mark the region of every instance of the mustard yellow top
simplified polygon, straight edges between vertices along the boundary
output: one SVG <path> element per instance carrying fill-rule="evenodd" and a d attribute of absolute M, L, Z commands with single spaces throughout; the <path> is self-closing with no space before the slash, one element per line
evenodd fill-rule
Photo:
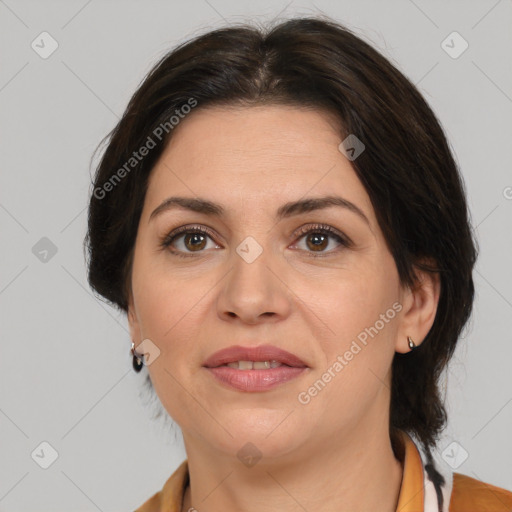
<path fill-rule="evenodd" d="M 443 511 L 452 512 L 512 512 L 512 492 L 483 482 L 465 475 L 453 472 L 452 488 L 444 495 L 446 503 Z M 425 495 L 429 492 L 426 482 L 426 476 L 421 455 L 415 443 L 406 433 L 402 433 L 404 452 L 402 463 L 403 467 L 403 475 L 396 512 L 438 512 L 437 503 L 433 507 L 434 499 L 430 496 L 427 500 Z M 168 479 L 161 491 L 156 493 L 134 512 L 181 512 L 184 494 L 189 482 L 188 463 L 186 459 Z"/>

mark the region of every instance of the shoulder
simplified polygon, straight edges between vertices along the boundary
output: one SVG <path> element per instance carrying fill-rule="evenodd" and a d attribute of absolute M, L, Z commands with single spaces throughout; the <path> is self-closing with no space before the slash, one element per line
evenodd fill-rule
<path fill-rule="evenodd" d="M 134 512 L 160 512 L 161 508 L 161 496 L 163 492 L 159 491 L 146 501 L 139 507 Z"/>
<path fill-rule="evenodd" d="M 188 463 L 186 459 L 174 472 L 167 480 L 161 490 L 152 496 L 134 511 L 137 512 L 177 512 L 181 510 L 185 490 L 189 482 Z"/>
<path fill-rule="evenodd" d="M 453 488 L 450 501 L 449 512 L 512 512 L 512 492 L 507 490 L 484 482 L 460 473 L 453 473 Z"/>

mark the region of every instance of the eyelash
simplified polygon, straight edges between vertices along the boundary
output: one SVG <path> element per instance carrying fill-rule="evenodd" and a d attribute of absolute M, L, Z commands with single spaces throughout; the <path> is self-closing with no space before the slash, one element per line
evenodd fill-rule
<path fill-rule="evenodd" d="M 209 228 L 197 226 L 183 226 L 167 234 L 160 242 L 160 246 L 163 250 L 169 248 L 170 252 L 176 256 L 185 258 L 194 257 L 193 252 L 185 253 L 181 251 L 170 249 L 171 244 L 181 235 L 193 233 L 198 233 L 207 235 L 214 240 L 215 234 Z M 318 233 L 331 236 L 344 247 L 348 248 L 352 246 L 352 241 L 330 226 L 323 224 L 302 226 L 293 236 L 301 239 L 306 235 L 312 233 Z M 325 252 L 315 253 L 310 251 L 306 251 L 307 255 L 315 258 L 327 256 L 336 251 L 336 249 Z M 204 251 L 197 251 L 199 253 Z"/>

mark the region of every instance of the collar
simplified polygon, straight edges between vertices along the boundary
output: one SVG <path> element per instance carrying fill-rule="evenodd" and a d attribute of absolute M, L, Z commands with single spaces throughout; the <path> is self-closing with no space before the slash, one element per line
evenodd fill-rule
<path fill-rule="evenodd" d="M 439 512 L 436 490 L 425 469 L 426 457 L 419 443 L 415 442 L 408 434 L 402 431 L 400 435 L 403 469 L 403 474 L 396 512 Z M 188 460 L 185 460 L 168 479 L 159 495 L 158 508 L 146 508 L 142 507 L 136 512 L 180 512 L 186 488 L 189 483 Z M 446 483 L 441 488 L 443 495 L 443 512 L 448 512 L 452 488 L 453 477 L 452 473 L 446 470 L 446 465 L 436 463 L 436 469 L 444 476 Z"/>
<path fill-rule="evenodd" d="M 425 453 L 421 445 L 405 432 L 400 431 L 400 440 L 405 453 L 403 459 L 403 477 L 396 512 L 448 512 L 451 496 L 453 484 L 453 475 L 451 471 L 437 459 L 437 451 L 433 455 L 433 462 L 436 469 L 443 477 L 445 482 L 440 489 L 443 496 L 443 507 L 441 511 L 438 506 L 438 501 L 437 492 L 433 483 L 430 479 L 426 470 L 427 458 Z"/>

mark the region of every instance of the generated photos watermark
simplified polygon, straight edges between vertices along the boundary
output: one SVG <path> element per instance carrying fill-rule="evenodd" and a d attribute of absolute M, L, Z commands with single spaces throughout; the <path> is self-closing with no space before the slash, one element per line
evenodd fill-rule
<path fill-rule="evenodd" d="M 330 365 L 320 378 L 315 381 L 306 391 L 301 391 L 298 395 L 298 400 L 302 405 L 306 405 L 310 403 L 311 399 L 318 395 L 326 386 L 330 382 L 353 360 L 355 356 L 361 352 L 363 348 L 367 346 L 369 337 L 373 338 L 402 310 L 403 306 L 399 302 L 395 302 L 385 313 L 380 314 L 379 319 L 371 326 L 366 328 L 357 335 L 357 339 L 353 340 L 349 348 L 342 355 L 338 355 L 332 365 Z"/>
<path fill-rule="evenodd" d="M 151 150 L 157 146 L 157 141 L 161 142 L 165 136 L 173 130 L 198 103 L 195 98 L 189 98 L 186 104 L 183 104 L 179 109 L 175 109 L 175 115 L 171 115 L 168 120 L 158 125 L 146 139 L 146 141 L 141 145 L 137 151 L 133 151 L 131 157 L 118 169 L 112 175 L 101 187 L 96 187 L 93 193 L 94 197 L 100 200 L 106 197 L 107 193 L 113 190 L 120 182 L 124 178 L 149 154 Z"/>

